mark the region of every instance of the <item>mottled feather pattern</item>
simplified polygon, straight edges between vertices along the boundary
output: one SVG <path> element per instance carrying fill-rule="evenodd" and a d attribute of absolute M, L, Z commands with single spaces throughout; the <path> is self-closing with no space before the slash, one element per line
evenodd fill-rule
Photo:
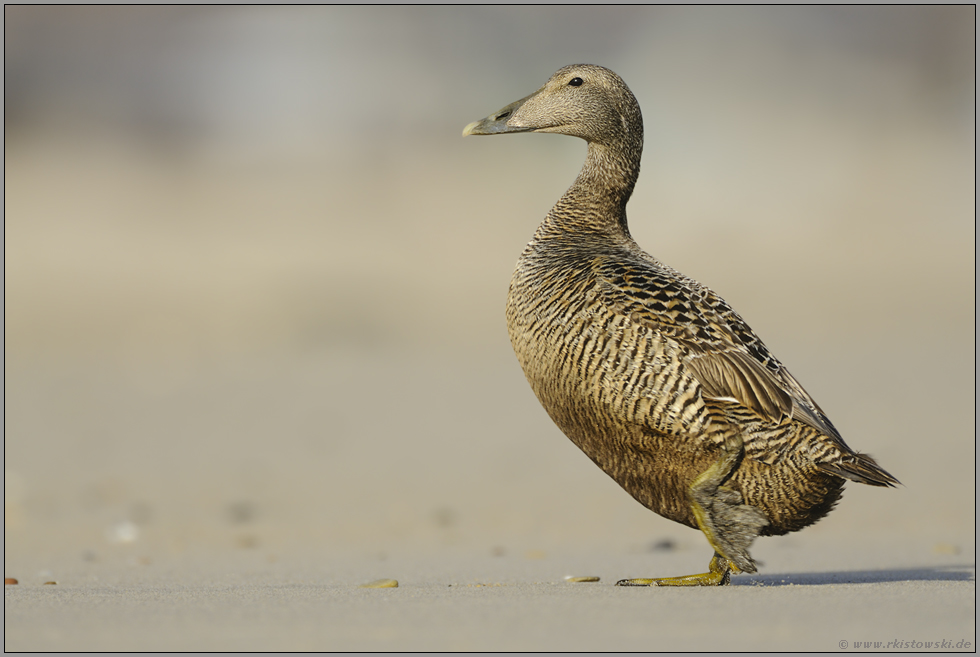
<path fill-rule="evenodd" d="M 492 134 L 533 130 L 580 136 L 588 141 L 587 159 L 577 179 L 548 214 L 519 258 L 507 298 L 507 324 L 513 347 L 533 391 L 554 422 L 582 451 L 643 505 L 666 517 L 696 528 L 699 520 L 717 524 L 716 539 L 737 541 L 727 558 L 741 570 L 755 570 L 747 547 L 755 535 L 793 532 L 822 518 L 840 499 L 845 478 L 882 487 L 899 483 L 868 456 L 851 451 L 823 411 L 738 314 L 716 293 L 643 252 L 629 234 L 625 208 L 638 176 L 643 130 L 638 103 L 619 77 L 602 67 L 578 65 L 561 69 L 538 92 L 469 127 L 463 134 Z M 696 488 L 699 481 L 711 481 L 709 488 Z"/>
<path fill-rule="evenodd" d="M 603 263 L 610 258 L 578 253 L 578 249 L 542 248 L 542 231 L 524 252 L 511 284 L 507 313 L 513 346 L 540 401 L 556 423 L 583 451 L 642 503 L 662 515 L 691 526 L 697 526 L 685 498 L 676 496 L 711 462 L 730 431 L 739 431 L 745 446 L 745 462 L 733 478 L 746 502 L 765 510 L 771 521 L 762 534 L 789 532 L 823 516 L 839 497 L 843 480 L 823 474 L 817 464 L 838 462 L 842 455 L 834 440 L 785 412 L 776 420 L 737 400 L 708 398 L 690 363 L 692 332 L 666 318 L 663 324 L 651 320 L 650 307 L 627 313 L 610 293 Z M 696 316 L 695 307 L 682 292 L 686 288 L 665 271 L 646 280 L 661 280 L 678 309 L 690 318 Z M 636 304 L 665 297 L 656 286 L 645 285 L 642 294 L 627 296 Z M 705 322 L 704 331 L 719 331 L 711 322 Z"/>

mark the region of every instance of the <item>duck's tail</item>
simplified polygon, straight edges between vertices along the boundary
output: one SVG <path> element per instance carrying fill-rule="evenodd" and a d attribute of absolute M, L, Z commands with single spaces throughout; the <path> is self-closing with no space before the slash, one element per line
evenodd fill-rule
<path fill-rule="evenodd" d="M 870 455 L 859 453 L 853 453 L 843 457 L 840 461 L 833 463 L 822 463 L 818 467 L 822 472 L 864 484 L 885 487 L 895 487 L 901 483 L 893 476 L 878 465 Z"/>

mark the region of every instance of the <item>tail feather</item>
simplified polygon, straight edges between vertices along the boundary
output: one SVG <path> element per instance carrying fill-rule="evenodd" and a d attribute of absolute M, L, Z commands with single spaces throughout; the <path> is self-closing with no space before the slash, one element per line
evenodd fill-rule
<path fill-rule="evenodd" d="M 860 483 L 874 486 L 893 487 L 901 484 L 898 480 L 878 465 L 870 455 L 859 453 L 855 453 L 844 457 L 838 463 L 826 463 L 818 465 L 819 469 L 826 473 Z"/>

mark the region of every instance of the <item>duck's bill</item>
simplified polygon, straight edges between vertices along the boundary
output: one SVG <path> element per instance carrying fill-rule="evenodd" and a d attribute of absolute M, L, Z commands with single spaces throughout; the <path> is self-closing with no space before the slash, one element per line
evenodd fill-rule
<path fill-rule="evenodd" d="M 483 119 L 468 124 L 463 131 L 463 136 L 474 135 L 488 135 L 525 132 L 532 131 L 533 127 L 508 124 L 509 119 L 513 116 L 519 107 L 532 96 L 528 96 L 509 105 Z"/>

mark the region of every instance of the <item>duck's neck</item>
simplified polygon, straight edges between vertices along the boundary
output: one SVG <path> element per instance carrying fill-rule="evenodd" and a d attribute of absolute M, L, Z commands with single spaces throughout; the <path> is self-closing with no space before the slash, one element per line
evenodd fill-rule
<path fill-rule="evenodd" d="M 642 147 L 620 146 L 616 147 L 590 142 L 585 163 L 578 177 L 553 208 L 541 228 L 552 234 L 598 233 L 616 237 L 629 237 L 626 215 L 626 207 L 638 177 Z"/>

